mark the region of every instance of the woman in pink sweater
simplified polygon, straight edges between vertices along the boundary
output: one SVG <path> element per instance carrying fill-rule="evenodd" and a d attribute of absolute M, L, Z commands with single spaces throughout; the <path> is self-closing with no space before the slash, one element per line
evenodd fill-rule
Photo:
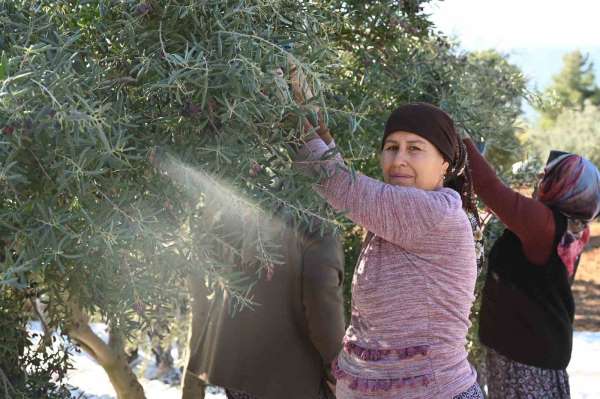
<path fill-rule="evenodd" d="M 335 147 L 328 130 L 322 126 L 313 136 L 308 138 L 298 154 L 298 166 L 304 173 L 321 174 L 321 179 L 315 189 L 337 210 L 344 211 L 351 220 L 367 229 L 368 233 L 353 277 L 351 322 L 345 334 L 344 347 L 332 366 L 337 379 L 336 394 L 338 399 L 379 398 L 444 398 L 483 398 L 482 392 L 476 382 L 476 373 L 467 360 L 466 341 L 476 277 L 476 257 L 472 228 L 465 211 L 475 211 L 465 150 L 454 128 L 453 121 L 445 112 L 429 104 L 418 103 L 402 106 L 393 112 L 386 123 L 381 150 L 382 182 L 363 175 L 353 175 L 344 164 L 340 154 L 326 160 L 326 153 Z"/>

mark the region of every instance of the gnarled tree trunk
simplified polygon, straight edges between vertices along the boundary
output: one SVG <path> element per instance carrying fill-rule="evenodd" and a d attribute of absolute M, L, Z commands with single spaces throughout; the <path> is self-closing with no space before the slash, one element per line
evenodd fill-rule
<path fill-rule="evenodd" d="M 71 317 L 67 331 L 68 336 L 74 340 L 91 356 L 102 366 L 107 374 L 116 393 L 118 399 L 145 399 L 145 394 L 143 388 L 128 363 L 128 359 L 125 349 L 124 341 L 121 336 L 113 331 L 109 331 L 109 343 L 105 342 L 93 332 L 89 325 L 89 318 L 76 303 L 70 301 L 69 306 Z"/>

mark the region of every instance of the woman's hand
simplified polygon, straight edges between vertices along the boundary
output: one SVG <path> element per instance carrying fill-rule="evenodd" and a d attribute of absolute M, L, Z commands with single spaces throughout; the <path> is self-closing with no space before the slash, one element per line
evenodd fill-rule
<path fill-rule="evenodd" d="M 318 126 L 316 129 L 308 119 L 305 119 L 304 126 L 305 131 L 312 131 L 316 132 L 321 139 L 328 145 L 332 142 L 333 138 L 330 131 L 327 126 L 325 120 L 323 113 L 320 110 L 317 114 L 318 122 Z"/>
<path fill-rule="evenodd" d="M 463 143 L 472 142 L 473 144 L 477 149 L 480 154 L 485 155 L 486 149 L 486 142 L 482 139 L 477 140 L 472 137 L 467 131 L 467 130 L 463 128 L 457 127 L 457 130 L 460 137 L 463 142 Z"/>
<path fill-rule="evenodd" d="M 290 72 L 290 83 L 292 90 L 293 97 L 297 104 L 302 105 L 311 100 L 314 96 L 303 72 L 294 64 L 290 62 L 291 67 Z M 326 124 L 325 118 L 323 113 L 318 106 L 313 106 L 308 109 L 317 115 L 317 121 L 318 127 L 315 127 L 306 117 L 303 124 L 304 132 L 309 136 L 304 138 L 306 141 L 312 139 L 315 132 L 326 144 L 330 144 L 333 139 L 329 130 Z"/>

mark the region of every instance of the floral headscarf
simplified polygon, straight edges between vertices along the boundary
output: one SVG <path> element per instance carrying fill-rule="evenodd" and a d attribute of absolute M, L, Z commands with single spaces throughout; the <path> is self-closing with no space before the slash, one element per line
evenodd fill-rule
<path fill-rule="evenodd" d="M 600 173 L 595 165 L 586 159 L 578 155 L 565 153 L 549 161 L 545 168 L 544 176 L 540 182 L 537 196 L 540 201 L 564 214 L 568 219 L 567 229 L 559 243 L 557 250 L 560 257 L 567 268 L 569 279 L 574 276 L 576 263 L 589 239 L 590 233 L 588 224 L 600 214 Z"/>

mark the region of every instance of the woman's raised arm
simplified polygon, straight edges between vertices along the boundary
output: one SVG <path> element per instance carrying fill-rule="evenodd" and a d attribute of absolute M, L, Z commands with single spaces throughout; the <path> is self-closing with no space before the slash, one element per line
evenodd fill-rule
<path fill-rule="evenodd" d="M 535 264 L 542 264 L 546 263 L 551 254 L 555 231 L 555 223 L 552 210 L 539 201 L 524 196 L 507 186 L 499 179 L 494 170 L 480 153 L 470 139 L 463 140 L 467 148 L 475 192 L 509 229 L 519 237 L 528 260 Z"/>
<path fill-rule="evenodd" d="M 445 216 L 462 208 L 460 197 L 454 190 L 443 188 L 436 191 L 428 191 L 416 188 L 395 186 L 373 179 L 358 173 L 353 175 L 338 154 L 329 159 L 324 158 L 334 145 L 333 141 L 328 147 L 320 138 L 315 138 L 306 143 L 299 151 L 296 164 L 303 173 L 315 175 L 320 173 L 324 176 L 315 187 L 316 191 L 325 198 L 334 209 L 347 212 L 348 218 L 375 234 L 400 246 L 407 245 L 418 240 L 425 234 L 431 231 Z"/>

